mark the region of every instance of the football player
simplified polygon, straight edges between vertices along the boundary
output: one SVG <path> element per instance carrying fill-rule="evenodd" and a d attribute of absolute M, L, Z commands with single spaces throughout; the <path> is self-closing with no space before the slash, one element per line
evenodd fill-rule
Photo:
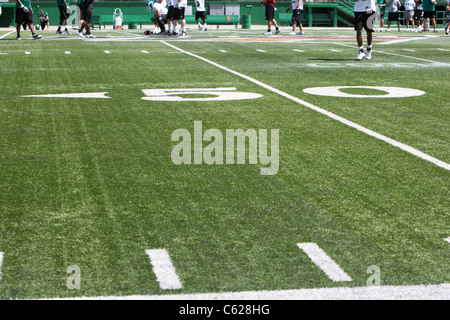
<path fill-rule="evenodd" d="M 302 35 L 304 34 L 302 25 L 301 20 L 301 16 L 303 9 L 303 0 L 292 0 L 291 6 L 287 9 L 286 13 L 287 12 L 292 8 L 293 9 L 292 22 L 292 32 L 288 34 L 290 35 L 294 35 L 296 34 L 295 30 L 297 25 L 299 31 L 298 35 Z"/>
<path fill-rule="evenodd" d="M 375 0 L 357 0 L 354 5 L 355 25 L 356 36 L 358 48 L 357 60 L 361 60 L 365 57 L 367 59 L 371 59 L 372 45 L 372 41 L 374 29 L 374 21 L 376 17 L 376 5 L 377 5 Z M 367 36 L 367 55 L 364 54 L 363 45 L 363 41 L 362 32 L 363 28 L 366 32 Z"/>
<path fill-rule="evenodd" d="M 178 30 L 178 22 L 181 21 L 181 30 L 182 28 L 181 36 L 185 36 L 186 34 L 186 29 L 185 12 L 185 8 L 187 5 L 187 0 L 174 0 L 174 7 L 173 28 L 173 35 L 179 35 Z"/>
<path fill-rule="evenodd" d="M 69 7 L 70 5 L 70 0 L 57 0 L 57 3 L 60 14 L 60 18 L 58 28 L 56 32 L 56 34 L 62 34 L 61 29 L 63 22 L 65 22 L 65 29 L 64 34 L 69 35 L 70 33 L 68 30 L 68 19 L 70 15 L 71 11 Z"/>
<path fill-rule="evenodd" d="M 155 3 L 151 0 L 147 2 L 147 10 L 149 11 L 153 11 L 154 15 L 151 20 L 155 25 L 155 29 L 152 33 L 156 34 L 165 32 L 165 25 L 167 22 L 166 16 L 168 11 L 166 7 L 162 5 L 163 4 L 159 2 Z"/>
<path fill-rule="evenodd" d="M 195 0 L 196 10 L 195 20 L 198 25 L 198 29 L 199 31 L 203 29 L 204 28 L 206 32 L 207 30 L 207 25 L 206 20 L 207 18 L 205 10 L 205 5 L 204 0 Z M 199 21 L 201 19 L 202 19 L 203 25 L 203 27 Z"/>
<path fill-rule="evenodd" d="M 16 21 L 15 19 L 16 25 L 17 35 L 16 39 L 21 41 L 20 32 L 20 28 L 22 24 L 27 24 L 32 33 L 32 38 L 34 39 L 38 39 L 42 38 L 42 36 L 35 34 L 35 29 L 33 23 L 33 15 L 31 3 L 31 0 L 17 0 L 16 3 Z"/>

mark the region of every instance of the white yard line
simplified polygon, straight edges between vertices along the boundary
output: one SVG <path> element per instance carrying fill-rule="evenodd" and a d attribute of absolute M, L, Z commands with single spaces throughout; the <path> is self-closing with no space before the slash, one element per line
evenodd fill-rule
<path fill-rule="evenodd" d="M 107 50 L 105 50 L 104 53 L 107 54 L 111 54 L 111 52 Z"/>
<path fill-rule="evenodd" d="M 443 240 L 447 242 L 450 243 L 450 237 L 447 238 Z"/>
<path fill-rule="evenodd" d="M 233 300 L 237 301 L 250 300 L 450 300 L 450 284 L 438 284 L 436 285 L 387 286 L 347 287 L 306 289 L 292 290 L 256 291 L 230 292 L 217 293 L 189 294 L 153 295 L 109 296 L 97 297 L 61 298 L 56 300 L 158 300 Z"/>
<path fill-rule="evenodd" d="M 393 53 L 377 50 L 375 45 L 375 47 L 373 51 L 375 53 L 380 53 L 388 55 L 398 56 L 400 57 L 412 59 L 426 62 L 434 64 L 440 64 L 444 66 L 450 66 L 450 64 L 437 61 L 429 60 L 412 56 L 405 55 Z M 336 44 L 347 47 L 353 48 L 357 49 L 356 48 L 355 46 L 342 43 L 334 43 Z"/>
<path fill-rule="evenodd" d="M 179 48 L 164 41 L 160 42 L 164 44 L 188 55 L 203 61 L 216 67 L 240 77 L 266 89 L 284 97 L 333 119 L 366 134 L 403 150 L 415 156 L 434 164 L 447 170 L 450 170 L 450 164 L 447 163 L 424 153 L 412 147 L 397 141 L 373 131 L 326 110 L 311 104 L 298 98 L 248 76 L 233 70 L 207 59 Z"/>
<path fill-rule="evenodd" d="M 298 52 L 304 53 L 303 52 L 305 51 L 297 49 L 293 49 L 293 51 Z"/>
<path fill-rule="evenodd" d="M 7 33 L 2 36 L 0 36 L 0 40 L 13 33 L 13 32 L 17 32 L 14 30 L 12 31 L 11 31 Z"/>
<path fill-rule="evenodd" d="M 150 53 L 149 52 L 145 50 L 141 50 L 142 53 L 146 54 Z"/>
<path fill-rule="evenodd" d="M 336 262 L 331 259 L 316 243 L 298 243 L 297 246 L 306 253 L 313 263 L 317 265 L 331 280 L 336 282 L 347 281 L 352 281 L 352 278 L 345 273 Z"/>
<path fill-rule="evenodd" d="M 266 51 L 259 49 L 256 50 L 256 51 L 264 53 L 266 53 Z"/>
<path fill-rule="evenodd" d="M 161 289 L 166 290 L 182 289 L 182 285 L 179 279 L 171 260 L 167 250 L 163 249 L 155 249 L 151 250 L 146 250 L 145 252 L 149 257 L 155 274 L 159 283 Z"/>
<path fill-rule="evenodd" d="M 2 272 L 1 274 L 1 269 L 3 261 L 4 253 L 2 252 L 0 252 L 0 281 L 2 276 L 1 277 Z"/>

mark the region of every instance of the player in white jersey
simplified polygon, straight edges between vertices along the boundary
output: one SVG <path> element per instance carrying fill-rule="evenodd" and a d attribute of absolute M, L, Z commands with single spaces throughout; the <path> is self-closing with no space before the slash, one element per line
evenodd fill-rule
<path fill-rule="evenodd" d="M 200 31 L 204 26 L 205 30 L 206 32 L 207 30 L 207 25 L 206 20 L 207 18 L 205 8 L 205 4 L 204 0 L 195 0 L 196 10 L 195 18 L 198 25 L 198 30 Z M 199 21 L 201 18 L 203 22 L 203 26 L 201 24 Z"/>
<path fill-rule="evenodd" d="M 371 59 L 372 43 L 372 37 L 374 30 L 374 21 L 376 17 L 376 0 L 357 0 L 354 5 L 355 24 L 356 36 L 358 47 L 358 51 L 357 60 L 361 60 L 365 57 L 367 59 Z M 367 55 L 364 54 L 363 45 L 363 41 L 362 32 L 363 28 L 366 32 L 367 36 Z"/>
<path fill-rule="evenodd" d="M 166 7 L 162 5 L 162 0 L 158 0 L 160 1 L 155 3 L 151 0 L 147 2 L 147 10 L 150 10 L 154 12 L 154 15 L 151 20 L 155 25 L 155 29 L 152 34 L 157 34 L 163 32 L 165 32 L 165 25 L 167 22 L 166 15 L 167 17 L 167 9 Z"/>
<path fill-rule="evenodd" d="M 288 34 L 291 35 L 296 35 L 295 30 L 297 26 L 299 29 L 299 35 L 303 35 L 304 34 L 302 25 L 301 20 L 301 16 L 303 9 L 303 0 L 292 0 L 291 3 L 290 7 L 287 9 L 286 13 L 292 8 L 293 12 L 292 19 L 292 32 Z"/>
<path fill-rule="evenodd" d="M 178 21 L 181 21 L 181 30 L 182 28 L 181 36 L 185 36 L 186 34 L 185 9 L 187 5 L 187 0 L 173 0 L 174 2 L 174 6 L 173 27 L 173 35 L 179 35 L 178 28 Z"/>

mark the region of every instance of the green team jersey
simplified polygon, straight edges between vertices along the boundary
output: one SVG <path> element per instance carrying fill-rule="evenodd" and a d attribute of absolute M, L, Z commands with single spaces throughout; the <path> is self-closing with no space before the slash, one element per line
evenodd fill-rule
<path fill-rule="evenodd" d="M 37 18 L 38 18 L 40 22 L 44 22 L 48 16 L 48 14 L 49 13 L 45 12 L 41 15 L 40 13 L 37 14 Z"/>
<path fill-rule="evenodd" d="M 64 5 L 64 0 L 57 0 L 58 7 L 59 6 L 64 6 L 65 4 Z M 70 6 L 70 0 L 66 0 L 67 6 Z"/>
<path fill-rule="evenodd" d="M 434 12 L 435 10 L 435 4 L 432 3 L 431 0 L 423 0 L 423 11 L 426 12 Z"/>
<path fill-rule="evenodd" d="M 31 0 L 21 0 L 22 3 L 25 7 L 30 8 L 31 8 Z M 16 3 L 16 8 L 21 8 L 21 6 L 17 0 Z"/>

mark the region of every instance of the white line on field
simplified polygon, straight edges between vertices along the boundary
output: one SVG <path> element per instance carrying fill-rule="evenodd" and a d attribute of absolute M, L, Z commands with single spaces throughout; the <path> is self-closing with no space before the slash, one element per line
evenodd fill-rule
<path fill-rule="evenodd" d="M 450 50 L 439 48 L 436 49 L 436 50 L 448 52 L 450 52 Z"/>
<path fill-rule="evenodd" d="M 266 53 L 266 51 L 259 49 L 256 50 L 256 51 L 264 53 Z"/>
<path fill-rule="evenodd" d="M 385 286 L 349 287 L 324 288 L 289 290 L 259 291 L 228 292 L 216 293 L 190 294 L 149 295 L 115 296 L 91 297 L 69 298 L 60 298 L 56 300 L 233 300 L 237 301 L 248 300 L 450 300 L 450 284 L 438 284 L 436 285 Z"/>
<path fill-rule="evenodd" d="M 161 289 L 165 290 L 166 289 L 182 289 L 182 285 L 179 279 L 171 260 L 167 250 L 163 249 L 154 249 L 152 250 L 145 250 L 146 254 L 149 256 L 153 269 L 159 283 Z"/>
<path fill-rule="evenodd" d="M 450 164 L 449 164 L 422 152 L 412 147 L 397 141 L 373 131 L 326 110 L 318 107 L 307 102 L 282 91 L 255 79 L 241 73 L 235 71 L 212 61 L 202 57 L 179 48 L 173 45 L 161 40 L 162 43 L 179 51 L 193 57 L 201 60 L 216 67 L 240 77 L 275 93 L 313 110 L 353 128 L 368 135 L 385 142 L 424 160 L 432 163 L 447 170 L 450 170 Z"/>
<path fill-rule="evenodd" d="M 297 246 L 306 253 L 313 263 L 317 265 L 331 280 L 336 282 L 345 281 L 352 281 L 352 278 L 345 273 L 336 263 L 315 243 L 298 243 Z"/>
<path fill-rule="evenodd" d="M 0 55 L 8 55 L 8 53 L 0 53 Z"/>
<path fill-rule="evenodd" d="M 293 51 L 298 52 L 305 52 L 303 50 L 295 49 L 293 49 Z"/>
<path fill-rule="evenodd" d="M 107 50 L 105 50 L 104 53 L 109 54 L 111 54 L 111 52 Z"/>
<path fill-rule="evenodd" d="M 2 252 L 0 252 L 0 281 L 1 279 L 1 268 L 2 266 L 4 253 Z"/>
<path fill-rule="evenodd" d="M 407 49 L 405 48 L 402 50 L 410 52 L 415 52 L 415 50 L 411 49 Z"/>
<path fill-rule="evenodd" d="M 228 53 L 228 51 L 224 50 L 218 50 L 223 53 Z"/>
<path fill-rule="evenodd" d="M 329 49 L 329 51 L 336 52 L 341 52 L 341 50 L 333 49 Z"/>
<path fill-rule="evenodd" d="M 2 36 L 1 35 L 0 39 L 6 38 L 5 37 L 14 32 L 16 32 L 14 30 L 10 32 L 9 32 Z"/>
<path fill-rule="evenodd" d="M 141 50 L 142 53 L 146 54 L 150 53 L 149 52 L 145 50 Z"/>
<path fill-rule="evenodd" d="M 65 54 L 70 55 L 72 53 L 69 51 L 65 51 Z"/>
<path fill-rule="evenodd" d="M 24 54 L 29 55 L 32 53 L 27 51 L 25 52 L 24 53 Z"/>
<path fill-rule="evenodd" d="M 423 61 L 430 63 L 437 64 L 441 64 L 444 66 L 450 66 L 450 64 L 444 63 L 442 62 L 429 60 L 412 56 L 402 55 L 403 54 L 398 54 L 387 52 L 377 50 L 373 52 L 396 56 Z M 355 46 L 350 45 L 336 42 L 335 44 L 348 47 L 355 48 Z"/>
<path fill-rule="evenodd" d="M 450 237 L 447 238 L 443 240 L 447 242 L 450 243 Z"/>

